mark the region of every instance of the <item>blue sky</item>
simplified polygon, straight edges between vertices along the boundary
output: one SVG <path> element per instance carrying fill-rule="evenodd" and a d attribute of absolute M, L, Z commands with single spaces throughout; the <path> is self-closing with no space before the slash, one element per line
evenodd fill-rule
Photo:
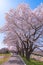
<path fill-rule="evenodd" d="M 14 9 L 21 3 L 25 3 L 29 4 L 31 9 L 35 9 L 39 4 L 40 6 L 40 3 L 43 3 L 43 0 L 0 0 L 0 27 L 1 27 L 5 24 L 5 20 L 4 16 L 5 18 L 5 13 L 9 11 L 10 9 L 14 8 Z M 5 47 L 4 43 L 3 45 L 4 34 L 0 34 L 0 48 Z"/>

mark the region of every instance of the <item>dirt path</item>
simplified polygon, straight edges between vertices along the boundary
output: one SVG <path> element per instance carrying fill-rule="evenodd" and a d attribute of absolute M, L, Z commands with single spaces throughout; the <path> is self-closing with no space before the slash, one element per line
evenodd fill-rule
<path fill-rule="evenodd" d="M 13 54 L 15 55 L 12 55 L 8 61 L 1 65 L 25 65 L 25 64 L 22 60 L 19 55 Z"/>

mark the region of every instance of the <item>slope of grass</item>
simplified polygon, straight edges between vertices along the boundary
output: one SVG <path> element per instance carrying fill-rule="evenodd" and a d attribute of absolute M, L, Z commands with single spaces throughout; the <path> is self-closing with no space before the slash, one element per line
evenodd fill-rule
<path fill-rule="evenodd" d="M 40 62 L 32 59 L 29 61 L 27 61 L 25 57 L 22 57 L 24 61 L 26 64 L 27 65 L 43 65 L 43 62 Z"/>
<path fill-rule="evenodd" d="M 11 55 L 12 54 L 0 54 L 0 56 L 4 56 L 4 57 L 0 59 L 0 64 L 1 64 L 7 61 Z"/>

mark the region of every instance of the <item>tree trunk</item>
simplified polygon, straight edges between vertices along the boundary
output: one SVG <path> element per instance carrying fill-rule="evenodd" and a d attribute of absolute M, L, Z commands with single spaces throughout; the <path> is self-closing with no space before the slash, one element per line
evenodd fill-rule
<path fill-rule="evenodd" d="M 24 46 L 22 42 L 22 49 L 21 50 L 23 58 L 24 56 Z"/>
<path fill-rule="evenodd" d="M 24 49 L 22 47 L 21 54 L 24 58 Z"/>
<path fill-rule="evenodd" d="M 28 54 L 28 50 L 26 50 L 26 57 L 27 61 L 29 58 Z"/>
<path fill-rule="evenodd" d="M 21 55 L 21 51 L 19 51 L 20 56 Z"/>
<path fill-rule="evenodd" d="M 26 58 L 28 61 L 28 54 L 26 50 Z"/>
<path fill-rule="evenodd" d="M 30 60 L 30 57 L 33 51 L 30 51 L 26 50 L 26 59 L 29 60 Z"/>

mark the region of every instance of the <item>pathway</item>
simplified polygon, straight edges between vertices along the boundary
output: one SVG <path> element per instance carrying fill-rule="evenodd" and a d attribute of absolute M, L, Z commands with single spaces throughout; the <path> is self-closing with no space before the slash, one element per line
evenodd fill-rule
<path fill-rule="evenodd" d="M 12 55 L 8 61 L 1 65 L 25 65 L 25 64 L 19 55 L 15 54 L 13 55 Z"/>

